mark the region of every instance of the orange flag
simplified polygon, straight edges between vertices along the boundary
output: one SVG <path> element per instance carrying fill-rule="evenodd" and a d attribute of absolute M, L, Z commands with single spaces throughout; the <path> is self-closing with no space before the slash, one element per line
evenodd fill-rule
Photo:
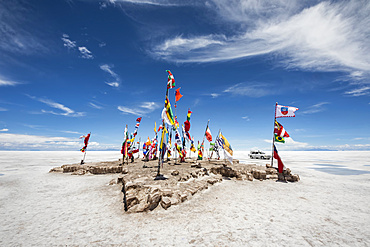
<path fill-rule="evenodd" d="M 176 102 L 180 100 L 180 98 L 184 95 L 181 95 L 180 90 L 181 87 L 177 89 L 176 88 L 175 97 Z"/>

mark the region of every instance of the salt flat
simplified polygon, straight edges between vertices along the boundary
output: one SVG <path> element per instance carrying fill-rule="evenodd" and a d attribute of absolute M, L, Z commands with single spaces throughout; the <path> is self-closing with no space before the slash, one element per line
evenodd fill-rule
<path fill-rule="evenodd" d="M 244 181 L 226 180 L 194 196 L 191 200 L 165 210 L 155 210 L 149 213 L 133 214 L 124 214 L 119 185 L 108 185 L 109 181 L 117 175 L 79 176 L 47 173 L 52 167 L 78 162 L 82 157 L 81 152 L 15 152 L 1 151 L 0 156 L 0 216 L 2 220 L 0 227 L 0 246 L 56 246 L 60 245 L 77 246 L 243 246 L 370 246 L 370 212 L 368 208 L 370 200 L 370 153 L 357 151 L 307 152 L 279 152 L 284 164 L 301 177 L 299 183 L 283 183 L 271 181 Z M 117 160 L 120 156 L 119 152 L 87 152 L 87 161 Z M 249 160 L 248 152 L 236 151 L 235 158 L 248 163 L 264 164 L 268 161 Z"/>

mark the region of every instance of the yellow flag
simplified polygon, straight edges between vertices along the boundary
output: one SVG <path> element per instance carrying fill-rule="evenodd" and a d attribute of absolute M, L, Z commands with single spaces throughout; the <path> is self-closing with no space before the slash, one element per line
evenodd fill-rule
<path fill-rule="evenodd" d="M 155 123 L 154 132 L 157 133 L 156 126 L 156 121 Z"/>

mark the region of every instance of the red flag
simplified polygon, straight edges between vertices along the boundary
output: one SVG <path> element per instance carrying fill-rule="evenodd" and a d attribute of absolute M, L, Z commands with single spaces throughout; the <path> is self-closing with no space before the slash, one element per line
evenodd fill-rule
<path fill-rule="evenodd" d="M 136 119 L 137 122 L 141 122 L 142 117 L 140 117 Z"/>
<path fill-rule="evenodd" d="M 277 136 L 286 137 L 290 137 L 288 133 L 286 132 L 284 128 L 279 122 L 275 121 L 275 125 L 274 132 Z"/>
<path fill-rule="evenodd" d="M 277 159 L 278 163 L 278 172 L 281 173 L 283 172 L 284 165 L 279 156 L 276 148 L 274 144 L 274 158 Z"/>
<path fill-rule="evenodd" d="M 189 121 L 187 119 L 184 123 L 185 128 L 185 132 L 189 132 L 190 128 L 190 126 L 191 126 Z"/>
<path fill-rule="evenodd" d="M 177 89 L 176 89 L 175 93 L 175 97 L 176 99 L 175 100 L 176 102 L 180 100 L 180 98 L 184 95 L 181 95 L 180 91 L 179 91 L 181 87 Z"/>
<path fill-rule="evenodd" d="M 90 132 L 87 136 L 82 136 L 85 137 L 84 142 L 85 146 L 83 148 L 82 147 L 80 151 L 85 152 L 85 151 L 87 147 L 90 136 Z M 80 139 L 82 138 L 81 136 Z"/>
<path fill-rule="evenodd" d="M 205 135 L 206 135 L 206 139 L 210 142 L 212 141 L 212 137 L 211 132 L 208 126 L 207 125 L 207 129 Z"/>

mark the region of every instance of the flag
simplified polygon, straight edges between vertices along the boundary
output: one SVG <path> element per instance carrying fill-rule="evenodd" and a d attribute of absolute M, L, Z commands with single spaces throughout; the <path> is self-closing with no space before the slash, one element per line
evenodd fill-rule
<path fill-rule="evenodd" d="M 90 136 L 90 132 L 89 134 L 86 135 L 88 136 L 81 136 L 80 139 L 85 138 L 84 141 L 84 148 L 83 146 L 80 150 L 81 152 L 85 152 L 85 151 L 87 147 Z"/>
<path fill-rule="evenodd" d="M 191 140 L 191 145 L 190 150 L 195 153 L 196 151 L 194 144 L 194 137 L 192 137 Z"/>
<path fill-rule="evenodd" d="M 158 150 L 162 151 L 162 150 L 166 144 L 164 142 L 166 130 L 165 126 L 164 129 L 162 131 L 161 141 L 160 145 L 160 149 Z"/>
<path fill-rule="evenodd" d="M 205 131 L 206 138 L 210 143 L 212 141 L 212 137 L 211 132 L 208 126 L 207 125 L 206 133 Z"/>
<path fill-rule="evenodd" d="M 181 97 L 183 97 L 183 95 L 181 95 L 180 90 L 181 86 L 180 88 L 176 89 L 175 94 L 175 100 L 176 102 L 180 100 Z"/>
<path fill-rule="evenodd" d="M 156 121 L 155 123 L 154 132 L 157 133 L 156 126 Z"/>
<path fill-rule="evenodd" d="M 284 137 L 290 137 L 288 133 L 285 130 L 281 124 L 276 121 L 275 122 L 274 132 L 277 136 Z"/>
<path fill-rule="evenodd" d="M 169 125 L 175 125 L 175 121 L 173 115 L 170 103 L 167 96 L 166 97 L 165 102 L 165 106 L 163 110 L 162 111 L 162 119 Z"/>
<path fill-rule="evenodd" d="M 182 144 L 179 131 L 177 130 L 179 129 L 176 129 L 175 134 L 175 141 L 177 144 L 177 145 L 181 147 Z"/>
<path fill-rule="evenodd" d="M 295 117 L 295 111 L 299 110 L 297 109 L 299 108 L 288 106 L 276 105 L 275 112 L 275 118 L 286 117 Z"/>
<path fill-rule="evenodd" d="M 188 109 L 187 120 L 188 121 L 190 121 L 190 117 L 192 112 L 191 113 L 190 109 Z"/>
<path fill-rule="evenodd" d="M 185 128 L 185 132 L 188 132 L 190 129 L 190 125 L 191 127 L 190 122 L 191 121 L 186 120 L 184 123 Z"/>
<path fill-rule="evenodd" d="M 220 133 L 220 137 L 222 141 L 222 145 L 223 149 L 225 149 L 231 156 L 233 155 L 233 151 L 230 144 L 224 136 Z"/>
<path fill-rule="evenodd" d="M 215 143 L 210 143 L 210 146 L 209 151 L 214 151 Z"/>
<path fill-rule="evenodd" d="M 136 137 L 139 126 L 141 121 L 142 117 L 136 119 L 137 123 L 136 122 L 135 129 L 133 135 L 135 137 Z"/>
<path fill-rule="evenodd" d="M 203 159 L 202 146 L 204 144 L 200 144 L 199 140 L 198 143 L 198 148 L 197 146 L 198 152 L 198 160 L 202 160 Z"/>
<path fill-rule="evenodd" d="M 168 76 L 167 89 L 170 89 L 175 87 L 175 80 L 173 75 L 170 70 L 165 70 L 168 72 Z"/>
<path fill-rule="evenodd" d="M 275 141 L 278 142 L 285 143 L 285 139 L 283 137 L 276 134 L 274 135 L 275 137 Z"/>
<path fill-rule="evenodd" d="M 274 144 L 274 154 L 273 156 L 276 160 L 277 158 L 278 164 L 278 172 L 281 173 L 283 172 L 284 165 L 280 158 L 280 155 L 279 157 L 278 152 Z"/>

